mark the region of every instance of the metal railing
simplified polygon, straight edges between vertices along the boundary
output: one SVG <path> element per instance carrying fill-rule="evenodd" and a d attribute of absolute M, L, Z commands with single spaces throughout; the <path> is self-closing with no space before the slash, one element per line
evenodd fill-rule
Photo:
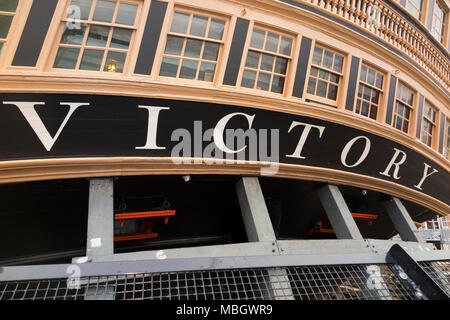
<path fill-rule="evenodd" d="M 422 68 L 446 90 L 448 91 L 450 87 L 450 62 L 444 48 L 438 48 L 439 44 L 432 43 L 435 41 L 425 36 L 424 33 L 407 19 L 389 6 L 385 2 L 377 0 L 296 0 L 294 1 L 284 1 L 301 3 L 318 8 L 343 20 L 361 29 L 384 42 L 390 45 L 404 54 Z"/>
<path fill-rule="evenodd" d="M 189 271 L 184 272 L 141 273 L 106 276 L 93 276 L 81 278 L 78 287 L 71 287 L 67 279 L 52 279 L 0 282 L 0 300 L 84 300 L 95 299 L 118 300 L 240 300 L 265 300 L 269 299 L 290 300 L 409 300 L 424 299 L 423 293 L 402 277 L 394 264 L 358 265 L 301 266 L 281 268 L 257 268 Z M 450 261 L 436 263 L 443 268 L 437 268 L 430 262 L 424 262 L 423 265 L 431 277 L 438 280 L 444 290 L 449 292 L 450 288 L 448 269 L 450 268 Z M 270 270 L 282 270 L 286 272 L 284 277 L 270 277 Z"/>

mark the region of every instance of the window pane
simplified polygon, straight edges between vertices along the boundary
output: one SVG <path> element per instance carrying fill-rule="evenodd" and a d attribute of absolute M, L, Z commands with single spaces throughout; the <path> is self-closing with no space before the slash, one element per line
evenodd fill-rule
<path fill-rule="evenodd" d="M 110 30 L 110 27 L 91 25 L 87 41 L 87 46 L 92 46 L 105 47 L 107 43 Z"/>
<path fill-rule="evenodd" d="M 382 75 L 378 73 L 377 72 L 376 83 L 376 87 L 380 89 L 382 89 L 383 83 L 383 75 Z"/>
<path fill-rule="evenodd" d="M 359 99 L 357 99 L 356 108 L 356 113 L 360 113 L 361 100 Z"/>
<path fill-rule="evenodd" d="M 261 63 L 260 69 L 268 71 L 272 71 L 274 62 L 274 56 L 265 54 L 262 54 Z"/>
<path fill-rule="evenodd" d="M 288 60 L 284 58 L 277 57 L 275 66 L 275 70 L 273 70 L 277 73 L 284 74 L 286 74 L 287 68 L 287 66 Z"/>
<path fill-rule="evenodd" d="M 371 91 L 372 90 L 368 87 L 364 87 L 364 91 L 363 96 L 364 100 L 370 101 Z"/>
<path fill-rule="evenodd" d="M 0 11 L 13 12 L 15 12 L 18 4 L 18 0 L 1 0 L 0 3 Z"/>
<path fill-rule="evenodd" d="M 397 117 L 395 124 L 395 128 L 401 130 L 402 126 L 402 122 L 401 118 Z"/>
<path fill-rule="evenodd" d="M 61 38 L 61 43 L 66 44 L 72 44 L 81 45 L 83 40 L 84 35 L 86 28 L 86 24 L 80 24 L 80 29 L 72 28 L 73 29 L 67 28 L 67 24 L 65 27 L 63 34 Z"/>
<path fill-rule="evenodd" d="M 368 70 L 368 75 L 367 82 L 368 84 L 373 85 L 375 84 L 375 71 L 371 69 Z"/>
<path fill-rule="evenodd" d="M 255 29 L 252 34 L 252 37 L 250 46 L 254 48 L 262 49 L 263 47 L 264 39 L 265 35 L 265 31 Z"/>
<path fill-rule="evenodd" d="M 334 74 L 330 74 L 330 81 L 334 83 L 339 83 L 339 76 L 338 76 Z"/>
<path fill-rule="evenodd" d="M 92 0 L 72 0 L 68 11 L 67 12 L 67 18 L 79 20 L 79 19 L 84 20 L 88 20 L 92 4 Z"/>
<path fill-rule="evenodd" d="M 334 85 L 330 84 L 328 88 L 328 93 L 327 98 L 332 100 L 336 100 L 337 96 L 337 93 L 338 87 Z"/>
<path fill-rule="evenodd" d="M 248 53 L 246 63 L 246 67 L 248 67 L 257 69 L 258 67 L 260 53 L 259 53 L 252 51 L 248 51 Z"/>
<path fill-rule="evenodd" d="M 320 70 L 319 73 L 319 78 L 326 80 L 328 80 L 329 76 L 329 72 L 322 70 Z"/>
<path fill-rule="evenodd" d="M 0 38 L 6 39 L 5 38 L 7 37 L 11 23 L 13 17 L 11 16 L 0 15 Z"/>
<path fill-rule="evenodd" d="M 190 15 L 185 13 L 177 12 L 175 12 L 174 15 L 170 31 L 173 32 L 185 34 L 187 33 L 187 29 L 190 17 Z"/>
<path fill-rule="evenodd" d="M 106 22 L 112 22 L 113 17 L 116 4 L 117 3 L 113 1 L 103 0 L 97 0 L 96 8 L 95 9 L 94 13 L 93 20 L 97 21 Z"/>
<path fill-rule="evenodd" d="M 119 28 L 114 28 L 114 30 L 111 41 L 110 46 L 111 48 L 128 49 L 130 43 L 132 32 L 132 30 Z"/>
<path fill-rule="evenodd" d="M 379 96 L 379 92 L 375 90 L 373 90 L 372 95 L 372 103 L 374 103 L 378 105 Z"/>
<path fill-rule="evenodd" d="M 202 62 L 201 65 L 198 77 L 198 80 L 200 80 L 212 82 L 214 78 L 215 68 L 216 65 L 212 63 L 210 63 Z"/>
<path fill-rule="evenodd" d="M 241 81 L 241 86 L 249 88 L 254 88 L 256 76 L 256 72 L 254 71 L 245 70 L 243 74 L 242 83 Z"/>
<path fill-rule="evenodd" d="M 75 69 L 80 49 L 76 48 L 70 48 L 60 47 L 58 50 L 55 61 L 53 67 L 56 68 L 71 69 Z"/>
<path fill-rule="evenodd" d="M 335 57 L 334 63 L 333 70 L 337 72 L 342 72 L 343 62 L 343 57 L 339 55 L 336 54 Z"/>
<path fill-rule="evenodd" d="M 406 88 L 402 87 L 401 97 L 401 101 L 402 100 L 405 102 L 407 102 L 407 92 Z"/>
<path fill-rule="evenodd" d="M 316 81 L 317 80 L 313 78 L 309 78 L 307 90 L 307 93 L 311 94 L 315 94 Z"/>
<path fill-rule="evenodd" d="M 280 35 L 269 32 L 268 33 L 268 34 L 264 49 L 268 51 L 277 52 L 278 46 L 279 36 Z"/>
<path fill-rule="evenodd" d="M 213 39 L 221 40 L 223 36 L 225 24 L 225 21 L 216 19 L 211 19 L 210 27 L 209 30 L 208 34 L 208 38 Z"/>
<path fill-rule="evenodd" d="M 409 119 L 410 113 L 410 108 L 409 107 L 405 107 L 405 118 L 408 119 Z"/>
<path fill-rule="evenodd" d="M 180 56 L 183 46 L 184 38 L 171 36 L 168 36 L 165 50 L 164 54 L 176 55 Z"/>
<path fill-rule="evenodd" d="M 122 52 L 118 52 L 110 51 L 108 54 L 105 64 L 104 71 L 111 72 L 122 73 L 123 71 L 124 66 L 126 57 L 126 53 Z"/>
<path fill-rule="evenodd" d="M 366 82 L 367 76 L 367 67 L 363 65 L 361 68 L 360 79 L 360 81 Z"/>
<path fill-rule="evenodd" d="M 316 65 L 321 66 L 322 57 L 323 51 L 321 48 L 315 47 L 313 55 L 312 64 Z"/>
<path fill-rule="evenodd" d="M 102 50 L 85 49 L 83 55 L 80 67 L 81 70 L 93 70 L 98 71 L 100 70 L 104 54 L 104 51 Z"/>
<path fill-rule="evenodd" d="M 409 93 L 408 96 L 408 104 L 411 105 L 413 104 L 413 93 Z"/>
<path fill-rule="evenodd" d="M 403 115 L 404 109 L 404 108 L 403 104 L 399 103 L 397 103 L 397 114 L 402 115 Z"/>
<path fill-rule="evenodd" d="M 138 6 L 136 5 L 121 2 L 120 4 L 118 13 L 115 22 L 118 24 L 130 25 L 134 25 Z"/>
<path fill-rule="evenodd" d="M 3 45 L 5 43 L 2 42 L 0 42 L 0 55 L 3 47 Z"/>
<path fill-rule="evenodd" d="M 358 97 L 360 98 L 362 97 L 363 89 L 363 85 L 361 84 L 359 84 L 358 91 Z"/>
<path fill-rule="evenodd" d="M 293 39 L 282 36 L 279 53 L 282 54 L 290 56 L 291 52 L 292 44 L 292 40 Z"/>
<path fill-rule="evenodd" d="M 370 118 L 375 119 L 376 121 L 377 115 L 377 107 L 376 107 L 372 105 L 371 109 L 370 110 Z"/>
<path fill-rule="evenodd" d="M 318 81 L 317 90 L 317 95 L 322 97 L 326 97 L 327 89 L 327 83 L 323 81 Z"/>
<path fill-rule="evenodd" d="M 328 93 L 327 98 L 332 100 L 336 100 L 337 96 L 337 91 L 338 87 L 332 84 L 331 83 L 328 87 Z"/>
<path fill-rule="evenodd" d="M 194 14 L 193 19 L 191 25 L 190 34 L 195 36 L 204 37 L 206 32 L 206 28 L 208 23 L 208 17 L 199 16 Z"/>
<path fill-rule="evenodd" d="M 324 67 L 329 68 L 331 69 L 332 67 L 333 53 L 325 50 L 323 65 Z"/>
<path fill-rule="evenodd" d="M 259 73 L 257 85 L 257 88 L 260 89 L 267 91 L 269 90 L 269 85 L 271 76 L 270 75 L 270 74 L 263 73 Z"/>
<path fill-rule="evenodd" d="M 408 123 L 409 125 L 408 121 L 404 121 L 403 126 L 403 130 L 402 131 L 406 133 L 408 133 Z"/>
<path fill-rule="evenodd" d="M 276 75 L 273 77 L 271 91 L 275 93 L 281 93 L 283 92 L 284 82 L 285 78 L 284 77 L 276 76 Z"/>
<path fill-rule="evenodd" d="M 369 103 L 365 101 L 363 101 L 362 105 L 361 114 L 365 116 L 368 116 L 369 112 Z"/>
<path fill-rule="evenodd" d="M 188 57 L 199 58 L 202 47 L 203 41 L 199 40 L 189 39 L 187 39 L 186 46 L 184 54 L 184 56 Z"/>
<path fill-rule="evenodd" d="M 318 69 L 313 67 L 311 67 L 310 75 L 313 76 L 315 76 L 316 77 L 318 73 Z"/>
<path fill-rule="evenodd" d="M 195 78 L 197 71 L 198 65 L 198 61 L 184 60 L 183 60 L 181 68 L 179 77 L 181 78 L 188 79 L 195 79 Z"/>
<path fill-rule="evenodd" d="M 205 45 L 204 49 L 203 56 L 202 58 L 206 60 L 217 61 L 218 58 L 219 44 L 210 42 L 206 42 Z"/>
<path fill-rule="evenodd" d="M 163 58 L 160 72 L 160 76 L 176 77 L 178 69 L 179 61 L 179 59 L 169 58 Z"/>

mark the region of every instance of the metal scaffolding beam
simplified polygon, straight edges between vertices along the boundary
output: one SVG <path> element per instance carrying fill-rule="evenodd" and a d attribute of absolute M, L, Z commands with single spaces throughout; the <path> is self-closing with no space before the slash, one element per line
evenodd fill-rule
<path fill-rule="evenodd" d="M 252 242 L 261 241 L 275 241 L 276 237 L 272 225 L 260 185 L 257 177 L 243 177 L 237 182 L 236 187 L 237 194 L 248 238 L 248 240 Z"/>
<path fill-rule="evenodd" d="M 273 241 L 275 251 L 276 238 L 261 188 L 257 177 L 243 177 L 236 183 L 236 190 L 242 213 L 248 240 L 252 242 L 269 241 Z M 281 268 L 279 269 L 268 269 L 268 274 L 267 281 L 270 285 L 269 290 L 273 299 L 282 300 L 290 300 L 294 297 L 289 283 L 289 279 L 285 269 Z"/>
<path fill-rule="evenodd" d="M 398 198 L 393 197 L 383 203 L 386 209 L 391 220 L 400 236 L 403 241 L 424 242 L 424 241 L 419 231 L 416 227 L 408 212 L 402 203 Z"/>
<path fill-rule="evenodd" d="M 355 239 L 362 240 L 363 238 L 355 222 L 339 189 L 337 186 L 328 184 L 318 190 L 318 195 L 327 215 L 329 220 L 338 239 Z"/>
<path fill-rule="evenodd" d="M 90 180 L 89 191 L 88 223 L 87 242 L 87 250 L 86 254 L 88 258 L 94 256 L 112 255 L 114 253 L 113 234 L 113 178 L 96 178 Z"/>

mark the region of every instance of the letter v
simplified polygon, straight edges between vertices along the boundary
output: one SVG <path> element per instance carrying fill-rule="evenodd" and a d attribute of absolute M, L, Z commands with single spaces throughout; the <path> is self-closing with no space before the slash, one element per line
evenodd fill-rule
<path fill-rule="evenodd" d="M 83 105 L 89 105 L 89 103 L 77 103 L 75 102 L 71 103 L 61 102 L 60 105 L 69 105 L 70 109 L 59 128 L 53 139 L 34 108 L 35 105 L 42 104 L 46 104 L 42 102 L 24 102 L 4 101 L 3 104 L 12 104 L 18 107 L 46 149 L 48 151 L 50 151 L 66 124 L 69 119 L 74 112 L 77 108 Z"/>

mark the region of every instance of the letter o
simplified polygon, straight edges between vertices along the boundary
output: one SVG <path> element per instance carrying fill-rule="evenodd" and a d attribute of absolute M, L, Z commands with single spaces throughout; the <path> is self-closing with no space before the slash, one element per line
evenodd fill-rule
<path fill-rule="evenodd" d="M 371 143 L 369 139 L 367 137 L 363 136 L 357 136 L 349 141 L 345 146 L 341 154 L 341 163 L 345 166 L 349 168 L 355 167 L 362 163 L 365 159 L 367 156 L 369 152 L 371 147 Z M 359 159 L 352 165 L 347 164 L 347 161 L 346 161 L 348 153 L 355 142 L 360 139 L 361 138 L 362 138 L 366 141 L 364 150 Z"/>

